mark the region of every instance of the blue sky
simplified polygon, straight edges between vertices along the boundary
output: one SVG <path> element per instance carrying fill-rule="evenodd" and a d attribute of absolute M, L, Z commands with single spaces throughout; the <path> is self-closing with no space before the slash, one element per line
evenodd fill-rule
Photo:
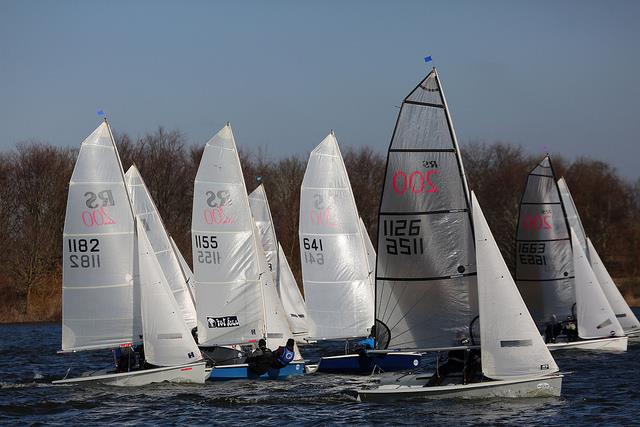
<path fill-rule="evenodd" d="M 248 148 L 265 147 L 272 158 L 309 151 L 333 128 L 342 146 L 368 145 L 380 151 L 386 150 L 401 100 L 434 64 L 440 72 L 459 139 L 463 145 L 471 140 L 500 141 L 522 145 L 532 153 L 558 152 L 570 159 L 583 155 L 612 163 L 627 179 L 639 179 L 640 77 L 640 2 L 565 1 L 497 2 L 255 1 L 204 2 L 133 1 L 5 1 L 0 1 L 0 150 L 8 150 L 20 141 L 35 139 L 63 146 L 76 146 L 98 124 L 97 110 L 105 109 L 115 130 L 135 137 L 160 126 L 180 129 L 192 144 L 202 144 L 226 122 L 231 120 L 238 144 Z M 425 65 L 423 56 L 432 54 L 433 62 Z"/>

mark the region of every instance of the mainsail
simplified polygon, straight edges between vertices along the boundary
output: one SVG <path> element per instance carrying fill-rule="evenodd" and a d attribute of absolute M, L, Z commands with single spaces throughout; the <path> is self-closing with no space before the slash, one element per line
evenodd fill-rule
<path fill-rule="evenodd" d="M 578 242 L 585 253 L 598 282 L 604 293 L 619 322 L 624 330 L 631 330 L 640 328 L 640 324 L 621 294 L 588 237 L 587 237 L 576 207 L 568 187 L 564 178 L 558 179 L 558 185 L 563 202 L 566 210 L 569 223 L 576 234 Z"/>
<path fill-rule="evenodd" d="M 141 305 L 145 359 L 149 363 L 156 366 L 173 366 L 193 362 L 203 358 L 191 334 L 190 327 L 186 324 L 182 310 L 175 298 L 175 292 L 170 286 L 163 272 L 160 259 L 157 255 L 148 235 L 143 216 L 137 216 L 137 233 Z"/>
<path fill-rule="evenodd" d="M 389 149 L 379 217 L 376 277 L 376 302 L 377 346 L 382 349 L 420 348 L 452 345 L 458 331 L 466 331 L 477 311 L 476 265 L 468 188 L 454 131 L 437 73 L 434 68 L 403 101 Z"/>
<path fill-rule="evenodd" d="M 360 228 L 358 212 L 345 166 L 333 131 L 311 153 L 301 187 L 300 206 L 299 236 L 305 297 L 309 314 L 315 324 L 314 339 L 333 339 L 366 336 L 374 320 L 373 305 L 366 252 Z"/>
<path fill-rule="evenodd" d="M 156 206 L 137 168 L 133 164 L 126 173 L 126 178 L 134 213 L 143 226 L 170 288 L 182 314 L 187 327 L 192 330 L 197 324 L 194 302 L 187 286 L 187 280 L 172 246 L 170 239 Z"/>
<path fill-rule="evenodd" d="M 292 332 L 296 336 L 303 336 L 308 335 L 307 314 L 306 306 L 282 248 L 278 243 L 266 193 L 262 184 L 249 195 L 250 208 L 256 224 L 260 232 L 261 241 L 269 267 L 275 281 L 279 296 L 286 314 L 287 321 Z"/>
<path fill-rule="evenodd" d="M 572 314 L 572 308 L 576 301 L 574 285 L 574 277 L 571 241 L 568 222 L 549 156 L 546 156 L 529 174 L 524 192 L 521 199 L 516 240 L 516 262 L 515 279 L 521 294 L 535 322 L 540 326 L 555 316 L 557 320 L 561 320 Z"/>
<path fill-rule="evenodd" d="M 135 245 L 134 220 L 121 164 L 109 126 L 106 120 L 83 141 L 70 182 L 64 229 L 63 258 L 63 292 L 62 349 L 66 351 L 116 347 L 138 341 L 142 334 L 140 314 L 140 297 L 134 261 Z"/>
<path fill-rule="evenodd" d="M 559 370 L 536 327 L 514 282 L 487 223 L 474 193 L 472 193 L 472 207 L 476 238 L 477 275 L 480 322 L 482 371 L 485 376 L 494 379 L 510 379 L 529 376 L 544 376 Z"/>
<path fill-rule="evenodd" d="M 253 342 L 264 336 L 270 345 L 286 341 L 287 326 L 260 241 L 259 234 L 251 214 L 245 184 L 231 126 L 228 124 L 206 144 L 195 181 L 192 220 L 192 241 L 197 309 L 199 343 L 203 346 L 226 345 Z"/>

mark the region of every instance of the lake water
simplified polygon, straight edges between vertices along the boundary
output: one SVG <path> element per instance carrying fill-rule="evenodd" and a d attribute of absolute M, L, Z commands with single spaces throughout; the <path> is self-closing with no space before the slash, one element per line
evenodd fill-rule
<path fill-rule="evenodd" d="M 297 425 L 338 424 L 449 425 L 491 425 L 502 424 L 583 426 L 588 424 L 629 426 L 640 424 L 640 339 L 631 340 L 627 353 L 567 352 L 554 354 L 561 369 L 572 373 L 564 378 L 562 398 L 524 399 L 451 400 L 387 405 L 357 403 L 349 392 L 370 381 L 368 377 L 327 375 L 311 375 L 284 381 L 237 381 L 199 385 L 162 384 L 133 388 L 121 388 L 105 386 L 52 386 L 49 382 L 63 377 L 70 366 L 72 376 L 112 364 L 109 351 L 61 355 L 56 353 L 60 345 L 60 326 L 51 324 L 0 325 L 0 425 L 25 424 L 69 425 L 74 424 L 188 424 L 192 425 L 239 424 L 263 424 L 270 425 L 290 423 Z M 305 357 L 317 357 L 318 348 L 306 351 Z"/>

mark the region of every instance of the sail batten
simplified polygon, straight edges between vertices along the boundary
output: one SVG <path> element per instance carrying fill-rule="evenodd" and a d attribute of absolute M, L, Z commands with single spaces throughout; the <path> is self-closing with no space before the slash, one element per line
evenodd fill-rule
<path fill-rule="evenodd" d="M 466 330 L 477 311 L 476 266 L 468 187 L 453 127 L 435 68 L 403 101 L 393 134 L 388 152 L 382 197 L 379 212 L 376 275 L 376 318 L 381 327 L 377 331 L 379 348 L 400 349 L 405 348 L 444 347 L 452 344 L 457 333 Z"/>

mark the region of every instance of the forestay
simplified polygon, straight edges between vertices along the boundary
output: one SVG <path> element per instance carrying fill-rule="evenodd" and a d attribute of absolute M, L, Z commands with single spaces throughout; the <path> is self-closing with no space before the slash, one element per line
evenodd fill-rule
<path fill-rule="evenodd" d="M 192 247 L 196 294 L 199 344 L 205 346 L 245 343 L 257 340 L 265 330 L 265 319 L 256 246 L 253 229 L 253 219 L 250 212 L 246 189 L 231 127 L 227 124 L 206 144 L 195 181 L 192 217 Z"/>
<path fill-rule="evenodd" d="M 484 375 L 493 379 L 508 380 L 523 377 L 548 375 L 559 370 L 544 342 L 520 295 L 486 221 L 475 195 L 472 193 L 473 218 L 476 238 L 476 247 L 477 271 L 482 370 Z"/>
<path fill-rule="evenodd" d="M 521 294 L 535 322 L 539 325 L 549 322 L 554 314 L 559 321 L 572 313 L 572 307 L 575 302 L 574 278 L 571 241 L 568 223 L 549 156 L 546 156 L 529 174 L 524 192 L 521 199 L 516 240 L 516 264 L 515 279 Z"/>
<path fill-rule="evenodd" d="M 476 265 L 468 190 L 454 131 L 437 73 L 435 68 L 403 101 L 389 148 L 378 225 L 376 293 L 377 344 L 378 348 L 405 349 L 459 345 L 454 340 L 458 331 L 467 332 L 470 322 L 477 312 Z"/>
<path fill-rule="evenodd" d="M 292 333 L 297 336 L 308 335 L 307 314 L 306 306 L 284 253 L 278 242 L 266 193 L 262 184 L 249 195 L 249 201 L 253 217 L 260 233 L 261 242 L 269 268 L 272 273 L 281 302 L 284 309 L 289 327 Z"/>
<path fill-rule="evenodd" d="M 301 187 L 299 234 L 304 290 L 307 307 L 315 326 L 315 339 L 333 339 L 366 336 L 374 320 L 373 303 L 368 274 L 367 257 L 360 229 L 359 218 L 349 179 L 335 136 L 332 131 L 311 153 Z"/>
<path fill-rule="evenodd" d="M 164 274 L 159 260 L 147 234 L 143 219 L 139 215 L 137 223 L 139 272 L 141 295 L 141 307 L 145 356 L 145 360 L 149 363 L 156 366 L 173 366 L 197 361 L 202 359 L 201 354 L 184 319 L 182 312 L 174 296 L 175 294 L 171 288 Z"/>
<path fill-rule="evenodd" d="M 571 229 L 571 234 L 573 249 L 573 260 L 575 272 L 575 279 L 578 335 L 583 339 L 607 337 L 612 336 L 623 336 L 624 332 L 618 321 L 605 296 L 582 248 L 578 241 L 576 233 Z"/>
<path fill-rule="evenodd" d="M 134 213 L 143 226 L 160 265 L 163 273 L 181 312 L 187 326 L 191 329 L 197 325 L 196 318 L 196 312 L 193 299 L 187 285 L 187 279 L 184 274 L 158 210 L 137 168 L 133 164 L 126 173 L 126 178 Z"/>
<path fill-rule="evenodd" d="M 63 259 L 63 292 L 62 347 L 63 351 L 117 347 L 140 340 L 141 331 L 139 287 L 134 282 L 134 223 L 122 168 L 109 127 L 106 120 L 90 135 L 82 143 L 70 182 L 64 228 Z"/>
<path fill-rule="evenodd" d="M 627 304 L 607 270 L 589 238 L 587 238 L 587 245 L 590 258 L 591 266 L 602 289 L 623 330 L 632 330 L 640 328 L 640 323 L 635 315 Z"/>

